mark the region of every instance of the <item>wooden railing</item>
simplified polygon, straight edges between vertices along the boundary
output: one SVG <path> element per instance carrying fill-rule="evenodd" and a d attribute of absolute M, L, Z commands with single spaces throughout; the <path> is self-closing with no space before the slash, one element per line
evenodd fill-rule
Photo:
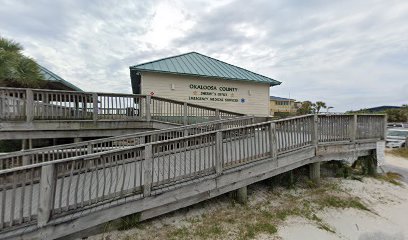
<path fill-rule="evenodd" d="M 24 120 L 26 119 L 25 115 L 26 109 L 26 91 L 23 89 L 18 89 L 0 88 L 0 120 Z"/>
<path fill-rule="evenodd" d="M 345 139 L 351 143 L 361 141 L 376 141 L 384 139 L 385 119 L 382 115 L 375 115 L 352 116 L 346 115 L 326 116 L 309 115 L 288 119 L 234 127 L 227 129 L 218 128 L 198 134 L 165 139 L 148 143 L 143 143 L 124 148 L 115 148 L 110 150 L 60 159 L 0 170 L 0 232 L 15 227 L 35 224 L 39 227 L 47 225 L 50 220 L 91 209 L 95 211 L 129 201 L 146 197 L 166 191 L 180 184 L 203 177 L 215 177 L 221 174 L 227 169 L 231 170 L 251 162 L 262 160 L 275 161 L 279 155 L 309 147 L 315 147 L 319 144 L 344 144 Z M 325 130 L 331 126 L 332 130 Z"/>
<path fill-rule="evenodd" d="M 91 120 L 95 121 L 104 120 L 141 120 L 146 121 L 155 120 L 187 125 L 190 124 L 245 115 L 241 114 L 204 106 L 154 96 L 129 94 L 102 93 L 84 92 L 62 91 L 35 89 L 0 88 L 0 120 L 9 121 L 20 121 L 25 120 L 29 122 L 36 120 Z"/>
<path fill-rule="evenodd" d="M 318 128 L 320 129 L 318 138 L 320 143 L 321 142 L 346 141 L 352 141 L 354 138 L 354 134 L 352 134 L 354 130 L 354 118 L 357 116 L 351 115 L 320 115 L 318 119 Z"/>
<path fill-rule="evenodd" d="M 386 124 L 385 121 L 381 121 L 384 119 L 384 115 L 358 115 L 354 118 L 356 118 L 356 128 L 355 139 L 361 140 L 362 139 L 374 139 L 381 138 L 384 136 L 384 132 L 379 131 L 386 128 Z"/>
<path fill-rule="evenodd" d="M 0 156 L 0 169 L 7 169 L 20 166 L 73 157 L 102 152 L 120 148 L 126 148 L 139 145 L 145 143 L 165 140 L 212 131 L 219 129 L 226 129 L 239 126 L 243 126 L 251 124 L 253 122 L 254 118 L 250 116 L 243 116 L 232 118 L 224 119 L 202 123 L 170 128 L 161 130 L 148 131 L 125 135 L 75 143 L 39 148 L 21 151 L 13 152 Z"/>
<path fill-rule="evenodd" d="M 313 140 L 316 139 L 314 135 L 314 129 L 321 131 L 323 129 L 319 129 L 317 124 L 315 125 L 316 116 L 310 115 L 299 117 L 295 117 L 276 121 L 276 125 L 277 143 L 277 149 L 278 153 L 282 153 L 290 151 L 303 147 L 308 146 L 313 144 Z"/>

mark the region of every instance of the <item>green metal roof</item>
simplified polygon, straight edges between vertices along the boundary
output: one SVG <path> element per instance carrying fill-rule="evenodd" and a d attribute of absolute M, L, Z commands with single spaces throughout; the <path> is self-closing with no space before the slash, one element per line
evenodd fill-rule
<path fill-rule="evenodd" d="M 283 101 L 295 101 L 295 99 L 286 98 L 274 96 L 270 96 L 270 100 Z"/>
<path fill-rule="evenodd" d="M 261 83 L 267 83 L 272 86 L 281 84 L 281 82 L 273 79 L 253 72 L 227 63 L 201 54 L 196 52 L 191 52 L 183 54 L 136 65 L 130 67 L 131 70 L 135 70 L 141 72 L 153 72 L 195 76 L 217 78 L 230 80 L 249 81 Z"/>
<path fill-rule="evenodd" d="M 56 82 L 61 84 L 65 86 L 71 90 L 77 91 L 81 91 L 82 92 L 83 90 L 74 85 L 67 81 L 62 78 L 56 74 L 52 72 L 46 68 L 40 65 L 38 65 L 41 73 L 46 81 Z"/>

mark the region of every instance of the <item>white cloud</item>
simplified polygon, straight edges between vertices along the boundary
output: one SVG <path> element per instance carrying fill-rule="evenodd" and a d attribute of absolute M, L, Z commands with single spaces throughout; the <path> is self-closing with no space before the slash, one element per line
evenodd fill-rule
<path fill-rule="evenodd" d="M 248 2 L 243 0 L 209 1 L 166 0 L 158 1 L 109 1 L 51 1 L 5 0 L 0 11 L 0 24 L 1 34 L 24 44 L 27 54 L 35 58 L 42 64 L 71 82 L 86 90 L 97 91 L 131 92 L 128 66 L 189 51 L 197 51 L 282 81 L 282 85 L 271 90 L 273 95 L 289 96 L 302 100 L 324 100 L 338 111 L 378 105 L 402 104 L 408 101 L 408 2 L 404 1 L 321 1 L 274 1 L 260 0 Z"/>

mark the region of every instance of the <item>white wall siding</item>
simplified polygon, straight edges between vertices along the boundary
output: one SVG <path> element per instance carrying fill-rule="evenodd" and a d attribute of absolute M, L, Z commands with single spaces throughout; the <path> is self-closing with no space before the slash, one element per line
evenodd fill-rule
<path fill-rule="evenodd" d="M 238 81 L 200 77 L 184 76 L 173 74 L 149 73 L 142 73 L 141 94 L 150 94 L 152 93 L 156 96 L 174 99 L 211 107 L 215 107 L 230 111 L 259 116 L 269 116 L 269 84 L 242 81 Z M 197 89 L 201 86 L 208 87 L 208 89 Z M 193 100 L 193 98 L 205 98 L 201 100 Z M 225 94 L 227 96 L 218 96 Z M 195 85 L 195 87 L 190 85 Z"/>

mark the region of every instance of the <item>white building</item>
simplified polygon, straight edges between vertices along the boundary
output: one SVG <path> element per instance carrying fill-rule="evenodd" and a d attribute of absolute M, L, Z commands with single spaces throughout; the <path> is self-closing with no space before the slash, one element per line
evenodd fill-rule
<path fill-rule="evenodd" d="M 140 64 L 130 67 L 130 71 L 133 93 L 151 95 L 189 102 L 202 105 L 250 115 L 265 116 L 269 116 L 269 90 L 271 86 L 279 85 L 281 83 L 273 79 L 250 71 L 221 61 L 195 52 L 191 52 L 150 62 Z"/>

